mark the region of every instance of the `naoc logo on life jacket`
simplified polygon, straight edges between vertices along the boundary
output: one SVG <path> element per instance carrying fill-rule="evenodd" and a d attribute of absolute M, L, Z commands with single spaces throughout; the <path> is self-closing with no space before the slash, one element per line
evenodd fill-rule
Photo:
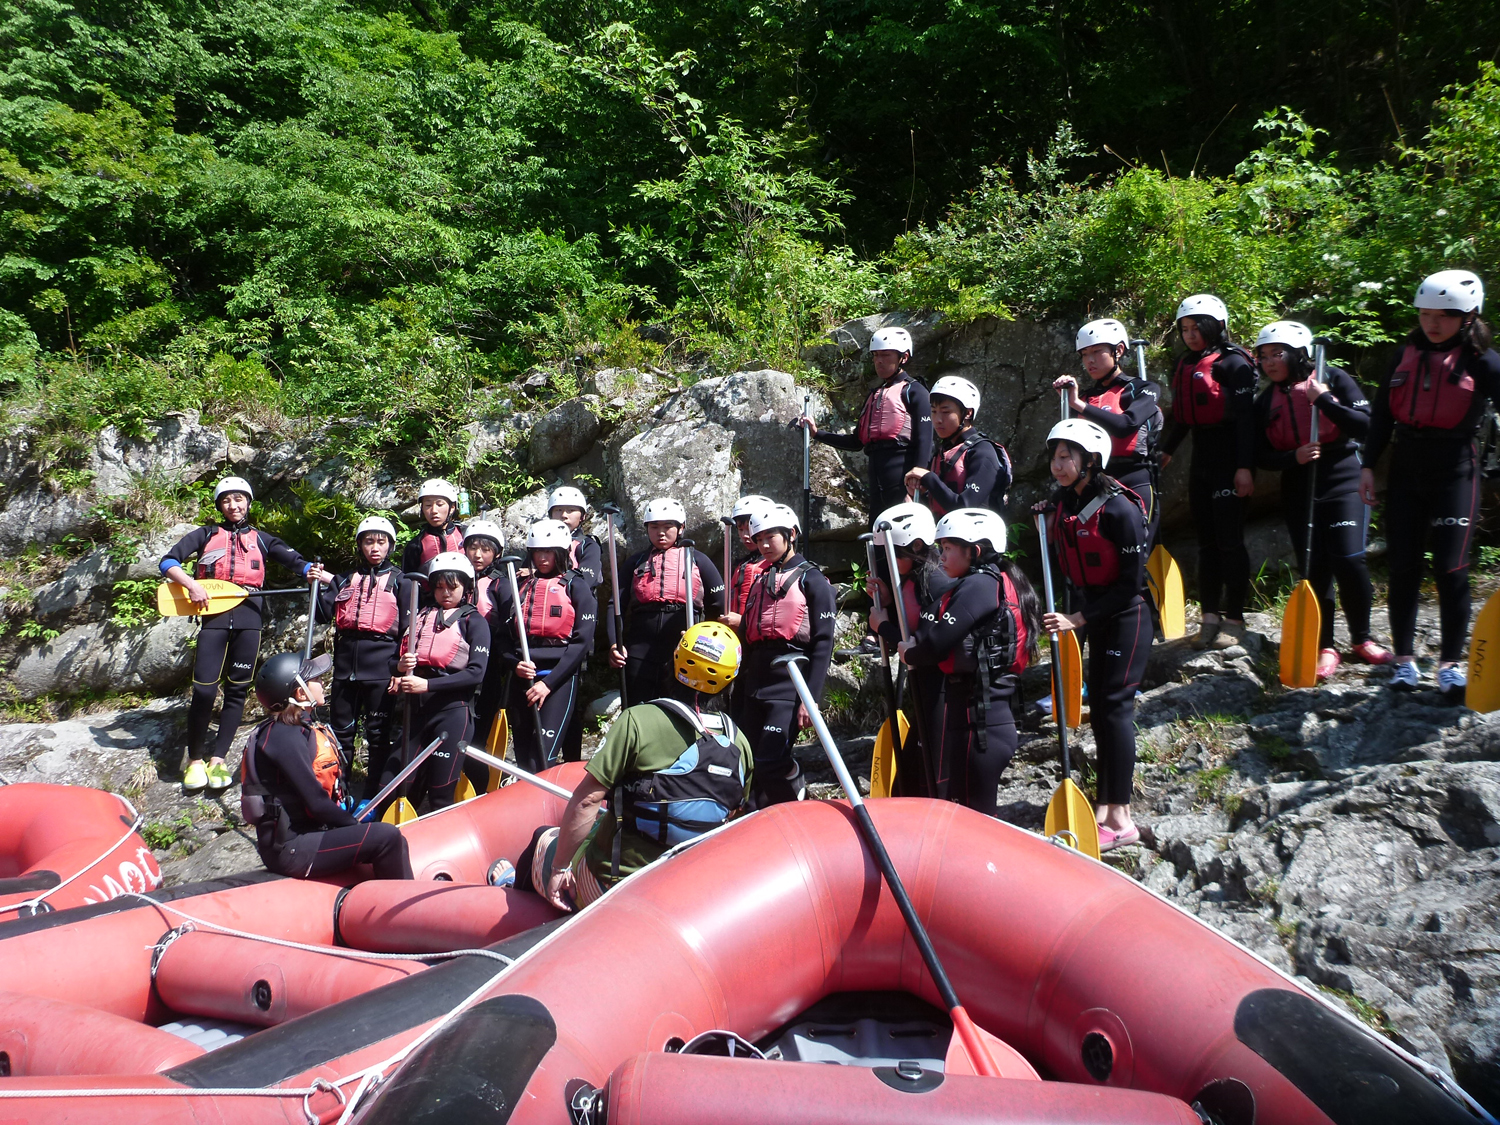
<path fill-rule="evenodd" d="M 1215 491 L 1213 494 L 1213 499 L 1232 498 L 1236 497 L 1236 491 L 1232 488 Z"/>
<path fill-rule="evenodd" d="M 1434 517 L 1431 522 L 1431 526 L 1435 527 L 1452 526 L 1459 526 L 1466 527 L 1470 525 L 1470 519 L 1463 517 Z"/>
<path fill-rule="evenodd" d="M 1358 526 L 1358 521 L 1352 520 L 1345 521 L 1341 521 L 1331 524 L 1330 527 L 1353 527 Z"/>
<path fill-rule="evenodd" d="M 778 733 L 776 734 L 784 733 L 782 729 L 778 726 L 768 724 L 763 727 L 763 731 L 770 733 Z"/>

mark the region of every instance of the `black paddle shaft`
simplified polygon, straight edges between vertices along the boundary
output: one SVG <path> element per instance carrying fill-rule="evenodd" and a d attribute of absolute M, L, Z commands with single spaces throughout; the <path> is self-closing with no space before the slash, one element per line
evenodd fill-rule
<path fill-rule="evenodd" d="M 888 650 L 885 640 L 877 631 L 882 682 L 887 708 L 895 757 L 898 762 L 903 753 L 903 748 L 899 720 L 899 706 L 894 680 L 890 671 Z M 872 533 L 866 533 L 859 538 L 865 543 L 870 579 L 874 582 L 876 559 Z M 882 608 L 877 588 L 874 601 L 876 610 Z"/>
<path fill-rule="evenodd" d="M 1058 634 L 1049 633 L 1052 668 L 1051 680 L 1052 684 L 1053 717 L 1057 724 L 1064 781 L 1070 777 L 1070 765 L 1062 674 Z M 1037 513 L 1036 520 L 1039 536 L 1041 567 L 1042 565 L 1047 612 L 1055 613 L 1053 586 L 1046 529 L 1046 513 Z"/>
<path fill-rule="evenodd" d="M 619 581 L 615 518 L 622 511 L 613 501 L 600 505 L 600 511 L 606 518 L 612 598 L 612 613 L 615 625 L 616 641 L 623 650 L 625 643 L 624 621 L 622 607 L 622 593 Z M 626 669 L 622 666 L 619 670 L 621 710 L 629 706 Z"/>
<path fill-rule="evenodd" d="M 934 764 L 940 752 L 939 744 L 933 739 L 924 699 L 917 676 L 908 677 L 914 708 L 918 738 L 921 749 L 918 776 L 925 785 L 925 792 L 917 792 L 903 784 L 902 795 L 936 797 L 938 793 Z M 885 519 L 875 529 L 886 536 L 885 545 L 889 582 L 892 592 L 893 610 L 904 642 L 911 639 L 910 623 L 906 619 L 901 589 L 901 581 L 893 535 L 895 526 Z M 908 782 L 911 780 L 908 761 L 901 766 L 908 769 Z M 907 758 L 915 756 L 908 752 Z"/>
<path fill-rule="evenodd" d="M 512 613 L 516 628 L 517 637 L 523 661 L 532 662 L 526 632 L 525 619 L 516 572 L 516 563 L 525 561 L 522 557 L 508 554 L 499 561 L 505 567 L 512 598 Z M 546 761 L 544 730 L 542 723 L 539 704 L 530 704 L 537 742 L 537 753 Z"/>
<path fill-rule="evenodd" d="M 1310 565 L 1313 546 L 1318 458 L 1309 464 L 1309 490 L 1307 522 L 1303 569 L 1304 578 L 1310 578 Z M 1321 384 L 1326 376 L 1326 349 L 1324 340 L 1320 338 L 1314 341 L 1314 379 Z M 1310 409 L 1309 443 L 1317 443 L 1320 424 L 1319 412 L 1316 402 L 1311 402 Z"/>
<path fill-rule="evenodd" d="M 803 479 L 802 532 L 804 536 L 810 535 L 812 527 L 811 517 L 812 505 L 811 470 L 811 432 L 803 425 L 802 430 L 803 454 Z M 804 395 L 803 418 L 808 417 L 811 395 Z"/>
<path fill-rule="evenodd" d="M 427 584 L 427 575 L 409 571 L 403 577 L 409 584 L 407 643 L 407 652 L 416 653 L 416 636 L 418 620 L 418 604 L 421 589 Z M 410 751 L 412 698 L 410 693 L 403 693 L 403 721 L 401 759 L 403 767 L 407 764 Z M 403 785 L 400 796 L 405 796 L 405 787 Z"/>

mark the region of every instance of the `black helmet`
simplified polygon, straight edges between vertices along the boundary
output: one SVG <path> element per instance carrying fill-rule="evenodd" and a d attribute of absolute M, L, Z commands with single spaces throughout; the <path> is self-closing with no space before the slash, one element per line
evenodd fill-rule
<path fill-rule="evenodd" d="M 331 658 L 325 654 L 304 662 L 300 653 L 282 653 L 271 657 L 262 664 L 255 681 L 256 696 L 262 707 L 269 713 L 280 712 L 295 698 L 299 676 L 304 683 L 326 674 L 331 668 Z"/>

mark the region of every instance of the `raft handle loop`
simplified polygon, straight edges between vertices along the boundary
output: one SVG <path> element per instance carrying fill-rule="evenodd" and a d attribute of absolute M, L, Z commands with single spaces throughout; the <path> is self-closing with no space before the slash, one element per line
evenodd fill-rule
<path fill-rule="evenodd" d="M 124 799 L 120 798 L 134 815 L 134 820 L 124 834 L 103 853 L 95 859 L 64 880 L 34 898 L 6 906 L 0 908 L 0 912 L 14 910 L 18 912 L 18 917 L 27 917 L 46 912 L 52 908 L 44 901 L 50 896 L 79 878 L 110 857 L 115 851 L 129 840 L 143 824 L 144 816 L 139 813 Z"/>
<path fill-rule="evenodd" d="M 1057 846 L 1077 851 L 1081 851 L 1077 837 L 1072 830 L 1064 828 L 1047 838 L 1050 842 Z"/>
<path fill-rule="evenodd" d="M 324 1078 L 318 1077 L 313 1080 L 312 1087 L 303 1097 L 302 1106 L 308 1125 L 321 1125 L 322 1116 L 314 1111 L 310 1105 L 311 1097 L 320 1092 L 333 1094 L 341 1111 L 347 1106 L 347 1099 L 341 1088 Z"/>
<path fill-rule="evenodd" d="M 176 927 L 167 931 L 152 947 L 152 955 L 150 967 L 150 975 L 153 985 L 156 980 L 160 963 L 170 945 L 187 933 L 195 931 L 196 927 L 193 922 L 187 921 Z"/>

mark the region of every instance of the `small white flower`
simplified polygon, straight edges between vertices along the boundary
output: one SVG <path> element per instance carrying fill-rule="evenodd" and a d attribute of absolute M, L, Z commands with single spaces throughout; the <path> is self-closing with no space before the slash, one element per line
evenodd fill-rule
<path fill-rule="evenodd" d="M 1445 217 L 1449 214 L 1446 208 L 1440 208 L 1434 213 L 1438 217 Z"/>

